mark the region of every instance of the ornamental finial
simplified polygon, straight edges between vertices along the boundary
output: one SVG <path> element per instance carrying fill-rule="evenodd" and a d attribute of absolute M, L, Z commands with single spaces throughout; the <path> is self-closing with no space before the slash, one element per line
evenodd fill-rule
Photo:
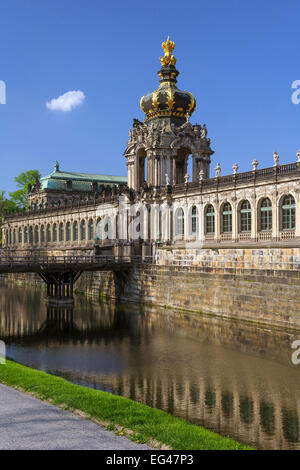
<path fill-rule="evenodd" d="M 163 66 L 170 65 L 175 65 L 177 60 L 172 54 L 173 49 L 174 51 L 175 46 L 175 42 L 171 41 L 168 35 L 167 41 L 166 41 L 162 43 L 162 47 L 165 53 L 164 57 L 160 57 L 160 61 Z"/>

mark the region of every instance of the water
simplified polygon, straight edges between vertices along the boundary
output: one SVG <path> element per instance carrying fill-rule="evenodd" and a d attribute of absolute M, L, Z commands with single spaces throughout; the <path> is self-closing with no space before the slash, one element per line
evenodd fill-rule
<path fill-rule="evenodd" d="M 135 304 L 117 304 L 113 302 L 99 302 L 81 297 L 77 298 L 73 310 L 46 308 L 44 300 L 44 291 L 38 288 L 20 287 L 1 284 L 0 289 L 0 338 L 6 342 L 8 356 L 21 363 L 65 378 L 75 383 L 121 395 L 176 415 L 220 433 L 264 449 L 300 449 L 299 417 L 300 413 L 300 366 L 291 364 L 291 341 L 300 338 L 300 332 L 262 327 L 231 320 L 156 308 L 142 307 Z"/>

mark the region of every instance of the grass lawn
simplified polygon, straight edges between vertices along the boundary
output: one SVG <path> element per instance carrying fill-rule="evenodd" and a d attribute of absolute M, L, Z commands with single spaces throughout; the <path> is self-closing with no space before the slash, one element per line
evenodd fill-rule
<path fill-rule="evenodd" d="M 132 440 L 139 442 L 147 443 L 151 446 L 170 448 L 178 450 L 247 450 L 251 448 L 231 439 L 222 436 L 161 411 L 133 401 L 129 399 L 104 392 L 73 384 L 59 377 L 53 376 L 7 360 L 5 365 L 0 365 L 0 382 L 25 392 L 29 392 L 40 399 L 49 401 L 54 404 L 76 412 L 87 418 L 92 419 L 119 434 L 126 435 Z"/>

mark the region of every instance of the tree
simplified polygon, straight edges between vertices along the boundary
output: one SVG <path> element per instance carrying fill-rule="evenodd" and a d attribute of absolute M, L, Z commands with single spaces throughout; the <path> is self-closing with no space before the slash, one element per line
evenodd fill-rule
<path fill-rule="evenodd" d="M 27 208 L 28 202 L 28 189 L 29 185 L 33 185 L 38 180 L 42 177 L 38 170 L 30 170 L 26 172 L 23 172 L 13 179 L 17 184 L 18 189 L 15 192 L 9 193 L 10 201 L 14 203 L 16 208 Z"/>
<path fill-rule="evenodd" d="M 5 191 L 0 191 L 0 245 L 2 242 L 2 228 L 1 230 L 3 220 L 5 213 L 6 210 L 10 210 L 15 209 L 16 205 L 15 204 L 12 200 L 7 199 L 5 196 Z"/>

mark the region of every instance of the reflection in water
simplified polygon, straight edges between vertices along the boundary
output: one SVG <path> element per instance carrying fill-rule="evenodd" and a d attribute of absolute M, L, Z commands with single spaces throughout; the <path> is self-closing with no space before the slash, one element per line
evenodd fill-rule
<path fill-rule="evenodd" d="M 41 289 L 0 285 L 0 338 L 6 342 L 8 356 L 24 364 L 61 376 L 76 383 L 122 395 L 187 419 L 221 433 L 262 448 L 300 448 L 299 424 L 300 402 L 300 366 L 293 366 L 290 361 L 292 340 L 299 339 L 300 332 L 260 327 L 231 320 L 154 308 L 94 301 L 84 298 L 77 298 L 74 309 L 46 307 Z"/>

